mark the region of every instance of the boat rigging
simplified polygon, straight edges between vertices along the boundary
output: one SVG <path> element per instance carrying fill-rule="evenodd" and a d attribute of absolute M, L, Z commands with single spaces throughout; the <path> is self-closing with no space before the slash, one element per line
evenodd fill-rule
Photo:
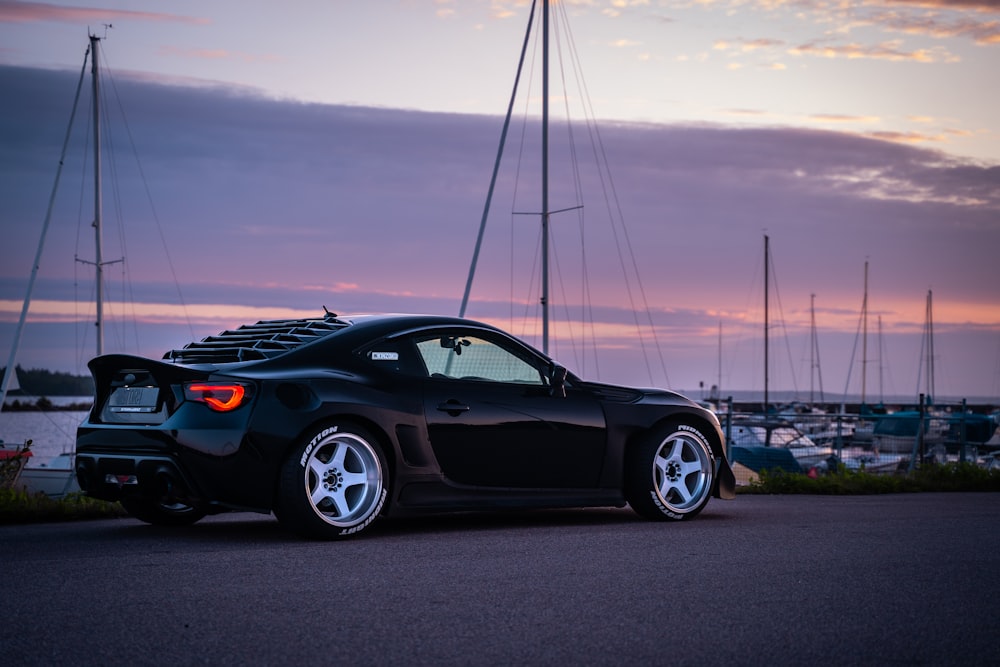
<path fill-rule="evenodd" d="M 588 337 L 594 349 L 592 357 L 596 372 L 599 376 L 594 316 L 587 276 L 587 255 L 584 247 L 582 187 L 572 129 L 568 130 L 568 149 L 573 161 L 572 171 L 578 200 L 566 206 L 553 206 L 551 198 L 552 150 L 550 102 L 553 98 L 550 83 L 550 34 L 559 35 L 559 28 L 568 33 L 564 42 L 573 48 L 564 7 L 557 3 L 553 9 L 549 0 L 532 3 L 514 82 L 501 132 L 500 139 L 461 304 L 458 314 L 464 317 L 470 305 L 471 291 L 481 254 L 486 226 L 492 206 L 509 132 L 538 10 L 541 24 L 541 98 L 539 196 L 541 209 L 529 212 L 513 210 L 511 216 L 530 215 L 540 218 L 539 254 L 540 272 L 537 301 L 540 312 L 540 349 L 550 355 L 554 341 L 573 338 L 568 299 L 563 298 L 562 306 L 567 309 L 566 328 L 554 336 L 552 282 L 553 266 L 559 270 L 551 222 L 554 215 L 577 210 L 580 222 L 582 293 L 579 316 L 583 332 L 580 341 Z M 581 85 L 581 92 L 575 97 L 565 93 L 563 100 L 574 99 L 582 104 L 592 151 L 598 161 L 595 183 L 603 192 L 621 272 L 625 279 L 628 306 L 633 314 L 636 333 L 651 384 L 655 384 L 648 345 L 655 348 L 666 385 L 670 383 L 635 258 L 621 214 L 603 147 L 585 88 Z M 574 349 L 575 354 L 582 354 L 575 365 L 583 371 L 586 367 L 586 354 Z M 639 315 L 644 315 L 647 323 L 640 323 Z M 572 61 L 579 68 L 574 52 Z M 569 108 L 565 111 L 569 125 Z"/>

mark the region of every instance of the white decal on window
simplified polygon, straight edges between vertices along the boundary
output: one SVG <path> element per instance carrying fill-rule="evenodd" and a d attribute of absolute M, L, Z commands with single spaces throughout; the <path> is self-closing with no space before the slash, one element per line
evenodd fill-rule
<path fill-rule="evenodd" d="M 374 352 L 374 350 L 371 354 L 371 360 L 397 361 L 399 358 L 399 354 L 396 352 Z"/>

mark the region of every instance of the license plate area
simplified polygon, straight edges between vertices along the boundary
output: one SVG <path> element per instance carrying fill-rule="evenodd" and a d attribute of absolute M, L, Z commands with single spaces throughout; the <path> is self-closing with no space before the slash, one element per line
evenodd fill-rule
<path fill-rule="evenodd" d="M 113 414 L 146 414 L 158 412 L 159 396 L 159 389 L 155 387 L 118 387 L 113 392 L 108 403 L 108 410 Z"/>

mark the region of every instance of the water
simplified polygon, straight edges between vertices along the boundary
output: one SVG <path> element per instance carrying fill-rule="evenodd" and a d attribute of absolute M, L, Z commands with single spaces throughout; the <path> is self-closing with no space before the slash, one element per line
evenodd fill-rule
<path fill-rule="evenodd" d="M 22 443 L 28 439 L 32 440 L 33 460 L 38 461 L 45 461 L 62 453 L 74 451 L 77 426 L 86 418 L 87 411 L 52 411 L 48 412 L 30 411 L 20 411 L 14 412 L 0 412 L 0 437 L 8 448 Z"/>

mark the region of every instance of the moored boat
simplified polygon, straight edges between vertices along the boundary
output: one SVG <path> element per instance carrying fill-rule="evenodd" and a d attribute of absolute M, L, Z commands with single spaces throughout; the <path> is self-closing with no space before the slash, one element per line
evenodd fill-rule
<path fill-rule="evenodd" d="M 808 471 L 825 462 L 833 455 L 833 449 L 828 445 L 819 445 L 798 429 L 789 421 L 768 416 L 734 417 L 731 427 L 730 445 L 734 447 L 752 448 L 761 447 L 787 450 L 803 470 Z"/>

